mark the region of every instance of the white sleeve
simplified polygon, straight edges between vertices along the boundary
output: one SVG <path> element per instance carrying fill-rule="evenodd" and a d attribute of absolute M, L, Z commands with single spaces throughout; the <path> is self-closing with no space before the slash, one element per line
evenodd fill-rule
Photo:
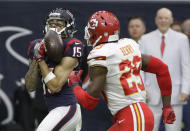
<path fill-rule="evenodd" d="M 88 65 L 91 66 L 102 66 L 107 67 L 107 59 L 108 55 L 107 50 L 103 49 L 97 49 L 99 50 L 94 49 L 96 50 L 92 50 L 89 55 L 88 58 Z"/>
<path fill-rule="evenodd" d="M 146 52 L 144 50 L 144 46 L 143 48 L 144 44 L 144 40 L 143 36 L 142 36 L 138 43 L 139 43 L 139 48 L 141 52 L 142 53 Z"/>
<path fill-rule="evenodd" d="M 91 66 L 102 66 L 107 67 L 107 64 L 106 59 L 105 61 L 103 57 L 99 59 L 92 59 L 88 61 L 88 65 Z"/>
<path fill-rule="evenodd" d="M 190 81 L 189 83 L 190 77 L 190 53 L 189 42 L 187 37 L 185 37 L 181 42 L 180 50 L 181 54 L 181 59 L 182 75 L 182 88 L 181 92 L 183 93 L 190 94 Z"/>

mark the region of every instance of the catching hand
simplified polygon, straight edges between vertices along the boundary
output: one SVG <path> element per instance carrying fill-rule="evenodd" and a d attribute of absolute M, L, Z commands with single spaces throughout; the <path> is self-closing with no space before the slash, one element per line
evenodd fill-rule
<path fill-rule="evenodd" d="M 43 42 L 39 42 L 41 43 L 37 43 L 34 48 L 34 59 L 38 61 L 44 60 L 45 58 L 45 47 Z"/>
<path fill-rule="evenodd" d="M 83 72 L 83 70 L 79 70 L 81 71 L 72 71 L 69 77 L 69 84 L 68 82 L 69 87 L 71 87 L 76 84 L 79 84 L 80 82 L 80 78 Z"/>
<path fill-rule="evenodd" d="M 176 119 L 176 117 L 173 109 L 172 106 L 168 105 L 169 106 L 165 106 L 161 109 L 163 110 L 162 115 L 164 125 L 165 124 L 173 124 L 173 123 Z"/>

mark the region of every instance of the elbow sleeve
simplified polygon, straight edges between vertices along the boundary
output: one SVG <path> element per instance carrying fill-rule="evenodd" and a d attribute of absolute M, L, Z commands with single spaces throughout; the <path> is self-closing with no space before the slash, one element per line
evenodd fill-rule
<path fill-rule="evenodd" d="M 152 56 L 151 55 L 150 61 L 145 71 L 146 72 L 157 74 L 156 75 L 159 87 L 161 91 L 161 95 L 163 96 L 167 95 L 171 95 L 172 89 L 172 84 L 170 75 L 169 70 L 167 65 L 160 60 Z"/>
<path fill-rule="evenodd" d="M 74 89 L 74 94 L 77 99 L 80 105 L 81 104 L 85 109 L 89 110 L 93 110 L 97 105 L 99 100 L 99 98 L 96 98 L 89 95 L 88 92 L 83 90 L 80 86 L 76 86 Z"/>

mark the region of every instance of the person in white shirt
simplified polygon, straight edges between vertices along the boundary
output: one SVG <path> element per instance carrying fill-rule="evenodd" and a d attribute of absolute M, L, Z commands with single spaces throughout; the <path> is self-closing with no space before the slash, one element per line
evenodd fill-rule
<path fill-rule="evenodd" d="M 190 129 L 190 123 L 189 119 L 190 115 L 190 100 L 188 100 L 188 103 L 184 106 L 183 111 L 183 117 L 184 131 L 189 131 Z M 184 20 L 182 24 L 182 30 L 184 34 L 188 37 L 190 43 L 190 18 L 188 18 Z"/>
<path fill-rule="evenodd" d="M 183 34 L 175 31 L 170 28 L 170 26 L 173 22 L 172 11 L 167 8 L 162 8 L 158 10 L 155 18 L 155 22 L 158 28 L 150 33 L 146 34 L 141 38 L 140 43 L 141 52 L 145 54 L 149 54 L 160 59 L 168 65 L 171 77 L 172 83 L 173 89 L 172 87 L 172 92 L 171 103 L 176 114 L 176 120 L 173 125 L 166 124 L 165 127 L 166 131 L 180 131 L 182 122 L 183 106 L 186 102 L 188 100 L 188 96 L 190 91 L 190 79 L 189 75 L 190 71 L 190 54 L 188 38 Z M 154 131 L 158 131 L 160 123 L 162 111 L 162 107 L 160 91 L 158 87 L 158 84 L 156 80 L 156 76 L 149 73 L 144 73 L 144 81 L 145 87 L 148 92 L 149 96 L 148 104 L 152 111 L 153 111 L 155 124 L 154 125 Z"/>
<path fill-rule="evenodd" d="M 180 22 L 176 21 L 174 21 L 171 25 L 171 29 L 172 29 L 178 32 L 182 32 L 182 24 Z"/>
<path fill-rule="evenodd" d="M 182 24 L 182 29 L 183 33 L 187 35 L 189 39 L 190 42 L 190 18 L 186 19 Z"/>

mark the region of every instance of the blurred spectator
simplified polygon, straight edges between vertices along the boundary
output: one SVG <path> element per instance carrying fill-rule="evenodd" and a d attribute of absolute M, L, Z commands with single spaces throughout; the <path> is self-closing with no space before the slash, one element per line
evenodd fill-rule
<path fill-rule="evenodd" d="M 21 126 L 17 123 L 16 124 L 13 120 L 14 112 L 13 108 L 12 103 L 9 98 L 6 94 L 1 87 L 2 83 L 3 76 L 4 75 L 0 74 L 0 131 L 23 131 Z"/>
<path fill-rule="evenodd" d="M 135 17 L 131 17 L 129 20 L 128 27 L 128 32 L 131 38 L 137 42 L 138 44 L 139 42 L 139 41 L 142 35 L 145 33 L 146 29 L 145 23 L 142 17 L 136 16 Z"/>
<path fill-rule="evenodd" d="M 172 124 L 166 124 L 165 127 L 166 131 L 180 131 L 181 129 L 182 122 L 183 106 L 187 101 L 190 90 L 189 76 L 190 60 L 190 54 L 188 38 L 184 34 L 174 31 L 170 27 L 173 22 L 173 18 L 171 10 L 167 8 L 162 8 L 157 11 L 155 21 L 156 25 L 159 28 L 143 36 L 141 40 L 141 45 L 140 43 L 142 53 L 152 55 L 160 59 L 168 65 L 171 77 L 172 83 L 172 93 L 171 104 L 175 112 L 176 116 L 176 121 Z M 148 105 L 152 110 L 154 114 L 154 119 L 155 123 L 154 127 L 154 131 L 158 131 L 160 123 L 162 112 L 162 106 L 160 93 L 156 79 L 155 75 L 147 73 L 144 74 L 144 80 L 145 86 L 149 94 L 149 98 Z"/>
<path fill-rule="evenodd" d="M 190 42 L 190 19 L 187 19 L 183 22 L 182 27 L 183 33 L 185 33 L 188 37 Z"/>
<path fill-rule="evenodd" d="M 184 127 L 184 131 L 190 131 L 190 120 L 189 122 L 190 114 L 190 101 L 189 99 L 187 105 L 184 106 L 183 113 L 183 117 Z M 186 19 L 183 23 L 182 25 L 183 33 L 185 33 L 188 37 L 190 42 L 190 19 Z"/>
<path fill-rule="evenodd" d="M 15 91 L 14 98 L 14 103 L 15 113 L 14 117 L 15 121 L 21 125 L 22 125 L 23 129 L 27 131 L 32 131 L 36 129 L 39 124 L 45 117 L 48 113 L 48 109 L 43 96 L 43 90 L 40 85 L 36 90 L 37 91 L 28 93 L 28 92 L 25 87 L 25 82 L 23 78 L 22 77 L 20 81 L 16 81 L 16 84 L 19 88 Z"/>
<path fill-rule="evenodd" d="M 15 111 L 14 120 L 21 125 L 22 125 L 24 131 L 33 131 L 34 129 L 34 119 L 33 115 L 34 117 L 32 102 L 32 98 L 31 100 L 30 96 L 25 88 L 25 83 L 23 77 L 20 81 L 16 81 L 16 85 L 20 88 L 17 88 L 14 94 L 14 105 Z"/>
<path fill-rule="evenodd" d="M 33 106 L 34 120 L 35 124 L 34 122 L 35 128 L 38 126 L 48 113 L 48 108 L 45 102 L 45 100 L 43 94 L 43 88 L 40 88 L 43 86 L 40 86 L 36 88 L 35 95 L 33 98 Z"/>
<path fill-rule="evenodd" d="M 171 28 L 176 31 L 178 32 L 182 32 L 182 27 L 180 22 L 175 21 L 175 22 L 171 24 Z"/>

